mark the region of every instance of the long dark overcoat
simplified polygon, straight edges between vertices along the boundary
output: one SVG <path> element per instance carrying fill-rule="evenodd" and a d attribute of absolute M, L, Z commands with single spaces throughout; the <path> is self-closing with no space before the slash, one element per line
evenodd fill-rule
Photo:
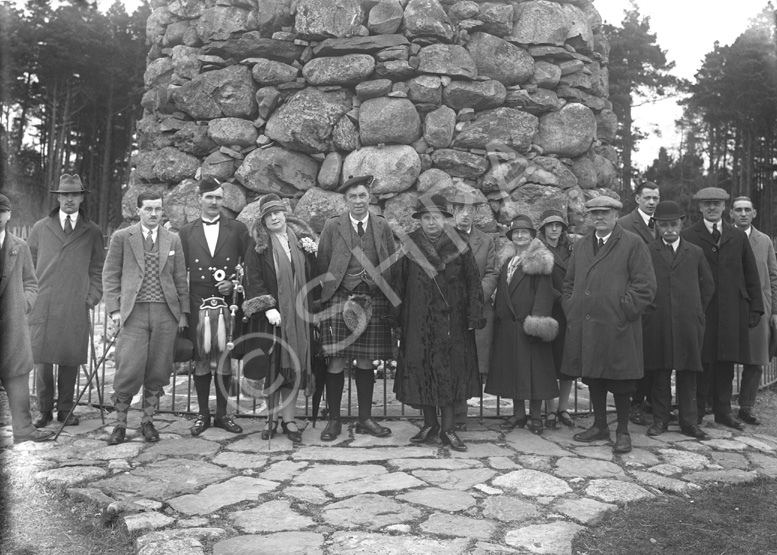
<path fill-rule="evenodd" d="M 704 219 L 681 231 L 681 237 L 701 248 L 711 269 L 716 289 L 706 312 L 706 326 L 702 354 L 702 362 L 709 363 L 720 361 L 747 363 L 751 362 L 749 331 L 749 311 L 764 313 L 763 302 L 757 265 L 746 234 L 730 224 L 723 222 L 723 229 L 718 246 L 704 224 Z"/>
<path fill-rule="evenodd" d="M 493 335 L 493 326 L 494 314 L 491 300 L 496 288 L 499 276 L 495 242 L 493 236 L 473 227 L 468 236 L 469 242 L 473 252 L 478 270 L 480 275 L 484 298 L 484 310 L 485 326 L 481 329 L 476 331 L 476 339 L 479 369 L 481 373 L 488 373 L 490 365 Z"/>
<path fill-rule="evenodd" d="M 420 228 L 411 233 L 403 243 L 403 251 L 396 288 L 402 302 L 394 317 L 400 324 L 402 331 L 394 390 L 398 400 L 415 407 L 423 405 L 445 406 L 480 395 L 481 387 L 479 374 L 474 330 L 484 327 L 483 310 L 483 293 L 480 278 L 469 243 L 455 229 L 446 225 L 443 235 L 434 245 Z"/>
<path fill-rule="evenodd" d="M 568 376 L 622 380 L 640 379 L 643 375 L 643 360 L 641 315 L 655 296 L 656 286 L 655 276 L 647 247 L 639 237 L 616 224 L 605 246 L 595 255 L 593 245 L 593 232 L 576 242 L 563 286 L 562 303 L 567 319 L 567 325 L 562 372 Z"/>
<path fill-rule="evenodd" d="M 558 333 L 558 322 L 551 317 L 555 296 L 551 276 L 553 269 L 553 255 L 539 239 L 534 239 L 528 247 L 510 282 L 506 281 L 509 264 L 503 264 L 496 293 L 492 365 L 485 388 L 486 393 L 514 399 L 534 400 L 551 399 L 559 395 L 551 342 Z"/>
<path fill-rule="evenodd" d="M 29 331 L 26 320 L 35 303 L 38 291 L 31 254 L 28 245 L 21 239 L 6 231 L 2 275 L 0 279 L 0 351 L 2 355 L 2 363 L 0 363 L 0 378 L 5 379 L 28 374 L 33 369 L 33 362 Z"/>
<path fill-rule="evenodd" d="M 100 228 L 81 211 L 71 235 L 65 235 L 59 220 L 59 207 L 47 217 L 35 223 L 31 231 L 28 241 L 39 286 L 39 294 L 29 322 L 34 362 L 39 363 L 59 364 L 67 366 L 76 366 L 88 362 L 89 310 L 98 304 L 102 296 L 102 270 L 105 254 L 103 234 Z"/>
<path fill-rule="evenodd" d="M 645 244 L 650 244 L 656 239 L 657 234 L 655 229 L 651 230 L 645 222 L 638 210 L 635 208 L 632 212 L 618 219 L 618 224 L 626 230 L 631 232 L 639 236 Z"/>
<path fill-rule="evenodd" d="M 752 363 L 762 365 L 770 363 L 768 354 L 771 323 L 771 316 L 777 313 L 777 260 L 771 238 L 754 227 L 750 229 L 749 242 L 753 251 L 758 267 L 764 307 L 764 314 L 756 327 L 750 330 L 751 352 Z"/>
<path fill-rule="evenodd" d="M 646 370 L 703 371 L 701 353 L 705 324 L 705 312 L 714 292 L 715 286 L 709 266 L 700 248 L 681 239 L 675 256 L 661 238 L 648 245 L 657 281 L 656 296 L 643 315 L 643 330 L 644 364 Z"/>
<path fill-rule="evenodd" d="M 272 308 L 278 308 L 278 289 L 276 271 L 271 242 L 268 232 L 258 219 L 252 231 L 252 236 L 246 256 L 246 274 L 244 312 L 249 321 L 244 332 L 246 336 L 244 349 L 249 355 L 244 357 L 243 375 L 250 379 L 259 380 L 269 375 L 274 329 L 265 316 L 266 311 Z M 316 239 L 315 234 L 308 224 L 302 220 L 291 216 L 287 216 L 287 225 L 294 233 L 299 241 L 304 238 Z M 311 285 L 315 267 L 315 254 L 304 250 L 305 256 L 305 282 Z M 306 309 L 310 320 L 312 337 L 314 294 L 321 289 L 310 287 L 308 291 Z M 276 371 L 280 371 L 280 356 L 275 356 Z"/>
<path fill-rule="evenodd" d="M 558 323 L 559 327 L 559 331 L 552 343 L 552 347 L 554 359 L 554 364 L 557 378 L 562 378 L 561 371 L 567 323 L 565 314 L 562 307 L 561 296 L 563 285 L 572 251 L 572 245 L 565 243 L 559 243 L 556 248 L 548 247 L 554 258 L 554 263 L 551 277 L 556 297 L 551 315 Z"/>

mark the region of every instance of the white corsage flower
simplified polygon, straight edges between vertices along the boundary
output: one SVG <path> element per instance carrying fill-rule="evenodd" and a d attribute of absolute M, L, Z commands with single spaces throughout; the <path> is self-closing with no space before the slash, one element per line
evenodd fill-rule
<path fill-rule="evenodd" d="M 299 246 L 306 252 L 312 254 L 316 254 L 318 247 L 315 241 L 308 237 L 303 237 L 299 242 Z"/>

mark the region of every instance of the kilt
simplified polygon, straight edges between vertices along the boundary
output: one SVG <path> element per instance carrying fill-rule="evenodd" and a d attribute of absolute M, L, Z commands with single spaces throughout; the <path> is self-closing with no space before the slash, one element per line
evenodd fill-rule
<path fill-rule="evenodd" d="M 371 293 L 368 286 L 364 283 L 360 283 L 353 291 L 348 291 L 338 288 L 330 300 L 323 304 L 320 325 L 323 352 L 326 357 L 340 357 L 350 359 L 388 360 L 393 359 L 393 351 L 391 325 L 389 319 L 389 302 L 382 292 L 377 288 Z M 358 338 L 354 338 L 350 329 L 346 326 L 342 313 L 343 306 L 350 294 L 371 294 L 372 302 L 372 316 L 364 331 Z"/>

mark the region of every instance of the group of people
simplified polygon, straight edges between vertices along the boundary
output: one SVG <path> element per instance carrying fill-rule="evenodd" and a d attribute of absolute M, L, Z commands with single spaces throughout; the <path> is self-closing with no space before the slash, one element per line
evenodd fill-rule
<path fill-rule="evenodd" d="M 328 417 L 320 439 L 333 442 L 342 433 L 341 406 L 347 365 L 354 377 L 358 410 L 355 432 L 385 438 L 392 430 L 373 419 L 374 360 L 397 359 L 394 391 L 398 400 L 422 411 L 423 425 L 411 443 L 441 443 L 456 451 L 468 449 L 456 432 L 466 428 L 467 400 L 484 392 L 513 400 L 514 412 L 499 425 L 506 431 L 523 426 L 537 435 L 560 424 L 575 427 L 567 406 L 573 382 L 579 377 L 588 385 L 595 422 L 574 438 L 582 442 L 610 439 L 606 396 L 612 392 L 617 418 L 615 453 L 630 452 L 629 421 L 646 424 L 645 408 L 653 407 L 649 436 L 666 432 L 672 411 L 671 376 L 675 370 L 681 432 L 697 439 L 709 438 L 701 427 L 710 391 L 716 422 L 736 429 L 759 422 L 753 408 L 762 365 L 769 363 L 769 336 L 777 327 L 777 263 L 771 241 L 751 225 L 756 212 L 749 198 L 735 198 L 731 213 L 734 226 L 722 221 L 727 192 L 709 187 L 696 193 L 703 220 L 683 230 L 685 215 L 674 201 L 660 202 L 658 186 L 647 181 L 636 189 L 637 210 L 619 219 L 620 201 L 603 195 L 587 201 L 593 232 L 572 242 L 564 210 L 546 209 L 536 227 L 529 215 L 514 216 L 505 237 L 510 241 L 498 257 L 495 238 L 474 227 L 479 202 L 473 194 L 420 196 L 413 215 L 420 227 L 397 240 L 386 219 L 370 211 L 372 176 L 349 177 L 340 188 L 348 211 L 327 220 L 319 237 L 273 193 L 259 200 L 259 216 L 251 229 L 222 213 L 224 188 L 210 177 L 198 181 L 201 215 L 174 234 L 163 226 L 162 196 L 152 191 L 137 195 L 138 223 L 113 233 L 105 259 L 101 232 L 80 207 L 87 193 L 77 175 L 63 175 L 58 188 L 59 207 L 33 227 L 28 245 L 5 231 L 11 203 L 0 194 L 0 240 L 4 279 L 1 288 L 3 314 L 29 314 L 29 328 L 10 329 L 8 317 L 2 318 L 4 345 L 21 344 L 0 377 L 10 398 L 15 441 L 45 441 L 54 433 L 44 429 L 54 418 L 53 365 L 58 365 L 57 421 L 65 425 L 79 424 L 72 405 L 78 367 L 86 362 L 90 311 L 103 296 L 116 340 L 113 402 L 117 421 L 107 443 L 115 445 L 126 441 L 128 410 L 142 386 L 141 436 L 149 443 L 160 439 L 152 419 L 171 374 L 177 335 L 186 335 L 194 346 L 194 381 L 199 410 L 190 433 L 196 437 L 212 425 L 237 434 L 243 430 L 227 413 L 233 357 L 242 357 L 244 376 L 265 381 L 269 416 L 261 435 L 267 440 L 281 430 L 293 444 L 303 440 L 294 415 L 300 389 L 309 394 L 323 378 Z M 737 420 L 731 409 L 733 363 L 744 363 Z M 36 364 L 39 416 L 31 421 L 27 376 Z M 323 376 L 312 371 L 315 358 L 326 360 Z M 208 398 L 215 381 L 216 413 L 211 416 Z"/>

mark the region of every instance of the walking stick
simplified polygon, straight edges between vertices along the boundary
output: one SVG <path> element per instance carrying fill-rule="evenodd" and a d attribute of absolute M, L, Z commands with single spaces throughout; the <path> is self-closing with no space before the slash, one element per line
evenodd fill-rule
<path fill-rule="evenodd" d="M 278 327 L 273 325 L 273 344 L 270 351 L 270 386 L 271 390 L 275 385 L 276 373 L 276 365 L 278 353 Z M 275 392 L 273 391 L 267 396 L 268 424 L 269 428 L 268 441 L 268 451 L 271 447 L 271 442 L 273 434 L 274 412 L 274 400 Z"/>

